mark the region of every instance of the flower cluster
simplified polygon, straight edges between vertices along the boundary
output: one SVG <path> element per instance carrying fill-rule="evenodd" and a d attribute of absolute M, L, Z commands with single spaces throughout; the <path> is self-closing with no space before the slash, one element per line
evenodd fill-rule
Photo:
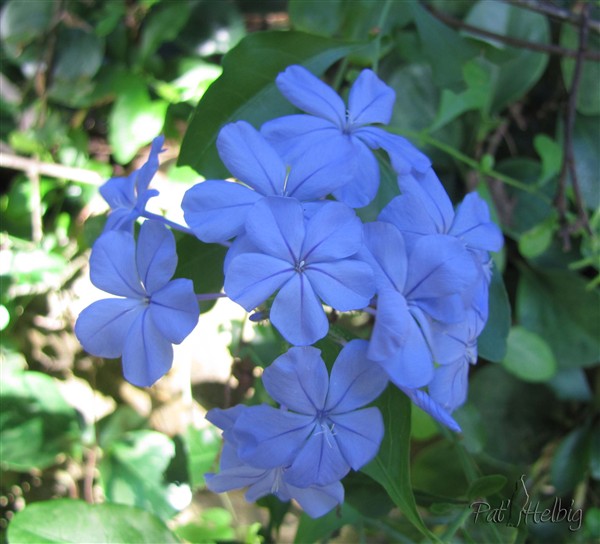
<path fill-rule="evenodd" d="M 277 86 L 287 99 L 305 113 L 270 120 L 258 130 L 242 120 L 225 126 L 218 135 L 217 150 L 235 180 L 206 180 L 188 190 L 181 205 L 191 233 L 204 242 L 228 245 L 224 266 L 224 294 L 250 312 L 258 308 L 293 347 L 264 370 L 263 385 L 280 407 L 265 405 L 211 411 L 207 417 L 224 432 L 220 474 L 207 476 L 208 487 L 217 492 L 246 487 L 249 501 L 273 493 L 282 500 L 296 499 L 311 516 L 321 516 L 343 500 L 342 477 L 368 463 L 377 453 L 384 431 L 381 415 L 375 407 L 364 407 L 378 397 L 390 381 L 433 417 L 453 430 L 461 430 L 450 413 L 466 400 L 468 367 L 477 360 L 477 339 L 488 318 L 488 292 L 491 275 L 490 251 L 499 251 L 503 242 L 499 229 L 491 222 L 487 204 L 475 193 L 468 194 L 455 211 L 428 158 L 406 140 L 381 128 L 390 121 L 396 94 L 370 70 L 363 70 L 349 90 L 347 106 L 336 92 L 301 66 L 290 66 L 276 78 Z M 102 289 L 125 298 L 100 301 L 82 312 L 75 330 L 85 349 L 99 356 L 114 357 L 122 354 L 126 378 L 139 385 L 151 385 L 171 367 L 171 343 L 180 342 L 193 328 L 198 316 L 197 298 L 188 279 L 172 280 L 176 261 L 174 238 L 164 225 L 186 230 L 145 211 L 145 203 L 156 193 L 148 188 L 150 176 L 157 170 L 162 139 L 156 139 L 148 163 L 130 177 L 110 179 L 102 192 L 113 209 L 104 233 L 92 250 L 91 280 Z M 372 315 L 370 340 L 354 340 L 345 345 L 329 375 L 315 343 L 329 333 L 329 319 L 324 305 L 340 312 L 363 311 Z M 379 159 L 374 150 L 383 150 L 396 174 L 400 193 L 382 209 L 376 221 L 364 223 L 355 210 L 372 202 L 380 184 Z M 135 219 L 146 217 L 136 247 L 132 232 Z"/>

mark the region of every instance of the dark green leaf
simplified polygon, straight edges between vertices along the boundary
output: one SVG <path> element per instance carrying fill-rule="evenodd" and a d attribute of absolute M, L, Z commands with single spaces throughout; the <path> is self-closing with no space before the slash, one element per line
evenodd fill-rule
<path fill-rule="evenodd" d="M 160 4 L 150 11 L 144 22 L 141 33 L 141 39 L 139 48 L 139 52 L 142 62 L 143 62 L 155 52 L 162 43 L 174 40 L 188 20 L 190 12 L 190 4 L 187 2 L 166 2 Z"/>
<path fill-rule="evenodd" d="M 589 445 L 590 435 L 589 431 L 585 426 L 574 430 L 565 437 L 558 446 L 554 454 L 552 461 L 550 474 L 552 484 L 556 489 L 558 495 L 565 494 L 574 489 L 579 482 L 583 479 L 588 467 L 590 450 Z"/>
<path fill-rule="evenodd" d="M 515 326 L 510 329 L 508 338 L 506 355 L 502 363 L 507 370 L 516 376 L 523 380 L 533 382 L 541 382 L 549 380 L 556 373 L 557 367 L 556 361 L 550 348 L 546 342 L 538 335 L 529 331 L 525 328 L 520 326 Z"/>
<path fill-rule="evenodd" d="M 391 384 L 375 403 L 380 410 L 384 418 L 385 434 L 377 457 L 361 470 L 383 486 L 390 497 L 403 513 L 406 518 L 425 536 L 432 538 L 431 534 L 423 522 L 418 512 L 411 485 L 410 472 L 410 425 L 411 403 L 407 396 Z"/>
<path fill-rule="evenodd" d="M 537 134 L 534 139 L 534 146 L 538 154 L 542 160 L 542 170 L 538 182 L 541 186 L 554 176 L 559 174 L 561 168 L 563 157 L 563 148 L 555 140 L 544 134 Z"/>
<path fill-rule="evenodd" d="M 9 525 L 7 537 L 9 541 L 15 544 L 69 543 L 84 544 L 101 543 L 124 544 L 151 544 L 162 543 L 167 544 L 180 542 L 175 536 L 157 517 L 146 511 L 129 506 L 113 504 L 105 504 L 91 505 L 79 500 L 59 499 L 50 501 L 32 503 L 16 515 Z"/>
<path fill-rule="evenodd" d="M 529 330 L 536 333 L 549 344 L 557 360 L 558 368 L 574 368 L 587 366 L 597 363 L 600 358 L 600 344 L 598 340 L 598 323 L 600 323 L 600 293 L 586 289 L 586 281 L 576 274 L 566 271 L 538 271 L 522 270 L 522 276 L 517 288 L 517 314 L 519 323 Z"/>
<path fill-rule="evenodd" d="M 0 464 L 4 470 L 27 471 L 33 468 L 44 469 L 54 464 L 58 455 L 62 453 L 69 454 L 75 441 L 80 440 L 80 430 L 76 411 L 65 401 L 53 379 L 44 374 L 31 371 L 3 373 L 0 391 L 0 404 L 2 408 L 0 415 Z"/>
<path fill-rule="evenodd" d="M 386 516 L 394 505 L 392 501 L 383 487 L 362 472 L 351 472 L 343 481 L 345 492 L 345 502 L 354 508 L 365 517 L 374 518 Z"/>
<path fill-rule="evenodd" d="M 597 149 L 597 145 L 600 140 L 600 116 L 588 117 L 577 115 L 573 132 L 573 147 L 575 158 L 574 163 L 577 175 L 577 179 L 585 205 L 590 209 L 594 210 L 600 207 L 600 183 L 598 183 L 598 173 L 600 170 L 600 155 Z"/>
<path fill-rule="evenodd" d="M 341 0 L 330 0 L 326 2 L 322 2 L 301 0 L 289 0 L 289 14 L 292 25 L 295 30 L 310 33 L 322 35 L 328 37 L 332 36 L 336 34 L 342 21 L 342 14 L 344 2 Z"/>
<path fill-rule="evenodd" d="M 361 518 L 360 514 L 349 505 L 345 503 L 341 505 L 341 513 L 334 509 L 324 516 L 315 519 L 311 518 L 305 513 L 301 514 L 300 520 L 294 541 L 295 544 L 301 544 L 319 542 L 329 537 L 335 531 L 347 524 L 357 523 Z"/>
<path fill-rule="evenodd" d="M 498 475 L 490 475 L 479 478 L 472 483 L 471 484 L 467 492 L 467 498 L 471 500 L 488 497 L 497 493 L 502 490 L 508 480 L 505 476 L 496 474 Z"/>
<path fill-rule="evenodd" d="M 0 36 L 3 42 L 3 46 L 11 57 L 16 58 L 22 53 L 24 47 L 41 36 L 49 28 L 55 7 L 54 2 L 41 2 L 36 5 L 36 9 L 32 9 L 32 4 L 18 0 L 11 0 L 4 5 L 0 18 Z"/>
<path fill-rule="evenodd" d="M 215 144 L 219 130 L 227 123 L 242 119 L 256 126 L 279 115 L 291 113 L 295 110 L 279 92 L 275 84 L 276 75 L 291 64 L 301 64 L 319 76 L 333 63 L 353 50 L 354 46 L 308 34 L 290 31 L 254 33 L 244 39 L 223 58 L 223 74 L 207 91 L 195 110 L 183 141 L 179 161 L 179 165 L 188 165 L 208 178 L 221 178 L 229 175 L 219 159 Z"/>
<path fill-rule="evenodd" d="M 501 362 L 505 356 L 507 339 L 510 327 L 511 311 L 510 304 L 502 276 L 496 267 L 494 267 L 489 290 L 489 313 L 488 320 L 484 329 L 478 339 L 478 352 L 481 357 L 493 362 Z"/>
<path fill-rule="evenodd" d="M 600 425 L 597 423 L 590 433 L 590 456 L 589 454 L 590 462 L 590 473 L 592 477 L 596 480 L 600 480 Z"/>
<path fill-rule="evenodd" d="M 163 475 L 176 451 L 173 441 L 165 435 L 155 431 L 144 430 L 130 432 L 120 439 L 113 442 L 106 451 L 99 467 L 104 494 L 109 501 L 140 507 L 152 512 L 164 519 L 168 519 L 176 510 L 169 501 L 166 487 L 163 481 Z"/>

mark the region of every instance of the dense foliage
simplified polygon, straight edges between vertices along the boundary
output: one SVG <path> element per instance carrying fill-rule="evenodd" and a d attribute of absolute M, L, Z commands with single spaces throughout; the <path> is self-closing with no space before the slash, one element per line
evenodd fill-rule
<path fill-rule="evenodd" d="M 599 63 L 600 9 L 594 2 L 456 1 L 227 1 L 105 0 L 7 1 L 0 13 L 2 210 L 0 316 L 2 366 L 0 432 L 2 538 L 9 542 L 179 542 L 248 541 L 505 542 L 592 541 L 600 535 L 600 304 Z M 230 323 L 231 380 L 226 384 L 191 383 L 190 369 L 175 356 L 173 372 L 149 389 L 171 367 L 172 348 L 193 330 L 199 313 L 210 317 L 222 290 L 252 314 L 251 321 Z M 89 265 L 92 284 L 105 292 L 83 311 L 81 286 Z M 238 500 L 238 493 L 214 494 L 246 486 L 256 508 Z M 446 336 L 460 339 L 460 355 Z"/>

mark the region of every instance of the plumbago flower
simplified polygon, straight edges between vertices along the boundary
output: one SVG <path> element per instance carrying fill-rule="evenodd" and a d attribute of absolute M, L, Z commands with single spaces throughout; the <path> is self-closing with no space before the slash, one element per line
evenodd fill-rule
<path fill-rule="evenodd" d="M 104 232 L 112 230 L 122 230 L 132 233 L 134 222 L 144 213 L 146 205 L 149 199 L 159 194 L 157 190 L 149 189 L 149 184 L 159 168 L 158 154 L 162 153 L 162 147 L 164 143 L 164 136 L 159 136 L 153 140 L 149 157 L 146 163 L 126 177 L 115 177 L 108 180 L 100 189 L 100 193 L 109 205 L 111 210 L 104 228 Z"/>
<path fill-rule="evenodd" d="M 324 515 L 344 500 L 344 489 L 341 483 L 337 481 L 324 486 L 312 485 L 300 487 L 290 484 L 287 480 L 287 471 L 285 466 L 265 469 L 253 466 L 241 460 L 237 453 L 239 444 L 233 433 L 233 427 L 240 415 L 248 408 L 241 404 L 227 410 L 215 409 L 209 411 L 206 416 L 209 421 L 223 430 L 224 445 L 221 453 L 219 474 L 205 474 L 207 486 L 211 491 L 219 493 L 248 487 L 245 497 L 248 501 L 253 502 L 271 493 L 284 503 L 292 499 L 296 500 L 308 515 L 314 518 Z"/>
<path fill-rule="evenodd" d="M 431 165 L 429 159 L 404 138 L 389 133 L 373 124 L 388 124 L 391 118 L 396 93 L 381 81 L 372 70 L 363 70 L 350 89 L 347 108 L 340 96 L 330 87 L 301 66 L 290 66 L 276 78 L 276 82 L 281 93 L 294 105 L 308 114 L 286 116 L 269 121 L 262 126 L 261 131 L 272 145 L 287 158 L 305 157 L 323 153 L 323 146 L 334 149 L 337 156 L 350 157 L 344 163 L 344 169 L 351 180 L 333 193 L 335 197 L 352 207 L 363 207 L 373 200 L 377 192 L 380 177 L 378 162 L 371 150 L 382 148 L 388 153 L 393 167 L 400 174 L 409 174 L 413 172 L 425 172 Z"/>
<path fill-rule="evenodd" d="M 155 222 L 145 221 L 141 227 L 138 239 L 137 248 L 132 234 L 122 231 L 113 231 L 103 234 L 94 244 L 90 260 L 90 279 L 95 286 L 107 292 L 122 298 L 111 298 L 97 301 L 82 311 L 75 325 L 75 334 L 86 351 L 97 356 L 111 358 L 122 356 L 123 372 L 126 379 L 134 385 L 150 386 L 170 369 L 173 357 L 172 344 L 179 344 L 195 327 L 200 314 L 191 279 L 177 279 L 170 281 L 175 271 L 177 259 L 173 234 L 164 226 Z"/>
<path fill-rule="evenodd" d="M 383 420 L 377 407 L 362 408 L 382 393 L 388 382 L 387 375 L 367 358 L 367 341 L 353 340 L 343 348 L 333 366 L 330 378 L 318 349 L 312 347 L 292 348 L 273 362 L 263 373 L 263 383 L 270 396 L 283 406 L 279 409 L 266 405 L 248 407 L 241 413 L 231 431 L 238 445 L 237 453 L 240 459 L 255 467 L 266 469 L 285 467 L 284 478 L 287 483 L 301 488 L 330 485 L 340 480 L 352 469 L 358 470 L 376 456 L 384 433 Z"/>
<path fill-rule="evenodd" d="M 298 158 L 286 162 L 264 138 L 261 134 L 246 122 L 240 121 L 225 126 L 220 132 L 216 142 L 219 155 L 229 170 L 241 183 L 219 180 L 208 180 L 194 186 L 186 192 L 182 204 L 186 221 L 196 236 L 204 242 L 223 242 L 243 233 L 247 215 L 251 207 L 259 200 L 268 196 L 292 197 L 304 202 L 316 201 L 323 198 L 347 182 L 349 178 L 345 175 L 341 166 L 343 160 L 349 160 L 338 154 L 337 160 L 332 160 L 332 147 L 323 149 L 321 154 Z"/>
<path fill-rule="evenodd" d="M 368 264 L 353 258 L 362 246 L 362 225 L 353 210 L 341 203 L 329 202 L 323 205 L 310 219 L 306 220 L 301 202 L 291 198 L 267 197 L 257 202 L 248 214 L 245 227 L 251 250 L 237 252 L 226 267 L 225 288 L 226 295 L 249 311 L 266 301 L 276 291 L 270 314 L 271 322 L 289 342 L 295 345 L 310 345 L 326 335 L 329 325 L 320 300 L 342 312 L 366 307 L 375 291 L 372 269 Z"/>

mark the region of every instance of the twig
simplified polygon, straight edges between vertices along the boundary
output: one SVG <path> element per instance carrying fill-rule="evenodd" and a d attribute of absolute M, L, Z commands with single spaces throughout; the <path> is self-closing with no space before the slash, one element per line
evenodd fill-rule
<path fill-rule="evenodd" d="M 583 7 L 580 19 L 579 45 L 571 87 L 569 91 L 567 106 L 565 111 L 564 144 L 564 155 L 555 202 L 563 228 L 561 232 L 563 239 L 563 246 L 565 250 L 570 249 L 570 233 L 581 225 L 591 234 L 589 221 L 577 179 L 573 143 L 573 135 L 576 113 L 577 97 L 583 69 L 584 54 L 587 47 L 588 31 L 588 21 L 591 4 L 587 3 Z M 568 175 L 570 176 L 575 198 L 578 215 L 578 220 L 576 224 L 571 226 L 567 225 L 566 215 L 567 209 L 566 188 Z"/>
<path fill-rule="evenodd" d="M 428 4 L 424 3 L 424 7 L 435 17 L 449 26 L 458 29 L 467 31 L 477 35 L 493 39 L 515 47 L 522 48 L 564 57 L 578 58 L 579 51 L 564 48 L 556 45 L 533 42 L 503 35 L 488 31 L 466 23 L 443 12 L 439 11 Z M 585 52 L 583 55 L 583 60 L 600 61 L 600 53 L 592 52 Z"/>
<path fill-rule="evenodd" d="M 81 183 L 97 186 L 103 183 L 105 180 L 101 175 L 94 171 L 51 163 L 41 162 L 37 160 L 16 155 L 0 153 L 0 167 L 29 172 L 34 169 L 41 175 L 57 178 L 62 178 Z"/>
<path fill-rule="evenodd" d="M 31 213 L 32 239 L 36 244 L 42 241 L 43 236 L 42 221 L 41 196 L 40 181 L 39 171 L 34 161 L 34 163 L 27 169 L 26 173 L 31 185 L 31 193 L 30 197 Z"/>
<path fill-rule="evenodd" d="M 536 0 L 501 0 L 506 3 L 515 5 L 553 18 L 565 22 L 580 26 L 580 17 L 576 14 L 547 3 Z M 600 33 L 600 21 L 590 19 L 588 24 L 590 29 Z"/>

